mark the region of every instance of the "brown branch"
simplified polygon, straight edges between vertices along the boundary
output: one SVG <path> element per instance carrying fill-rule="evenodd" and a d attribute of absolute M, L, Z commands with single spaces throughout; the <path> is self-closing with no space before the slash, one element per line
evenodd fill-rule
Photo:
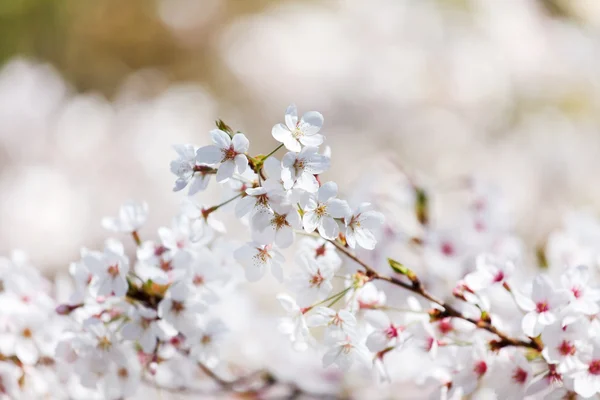
<path fill-rule="evenodd" d="M 509 346 L 523 347 L 541 351 L 544 347 L 538 340 L 531 338 L 527 341 L 512 337 L 501 331 L 490 322 L 488 321 L 474 319 L 466 316 L 455 308 L 427 291 L 423 286 L 418 278 L 414 274 L 410 278 L 411 282 L 409 283 L 394 277 L 382 275 L 347 249 L 346 247 L 334 240 L 327 240 L 332 244 L 349 258 L 357 263 L 365 269 L 367 277 L 376 280 L 386 281 L 396 286 L 401 287 L 418 295 L 440 306 L 444 309 L 437 318 L 451 317 L 458 318 L 474 324 L 477 328 L 485 330 L 498 336 L 499 340 L 495 340 L 490 343 L 492 349 L 497 350 Z"/>

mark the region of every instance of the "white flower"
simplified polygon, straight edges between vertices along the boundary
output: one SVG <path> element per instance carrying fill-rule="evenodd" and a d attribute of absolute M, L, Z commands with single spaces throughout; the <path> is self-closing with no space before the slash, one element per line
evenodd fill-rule
<path fill-rule="evenodd" d="M 384 222 L 383 214 L 369 209 L 371 205 L 368 203 L 362 203 L 353 214 L 345 217 L 346 229 L 346 241 L 351 248 L 355 248 L 357 245 L 365 249 L 370 250 L 374 249 L 377 242 L 374 231 L 382 226 Z"/>
<path fill-rule="evenodd" d="M 298 351 L 306 350 L 308 344 L 312 342 L 312 338 L 309 331 L 304 315 L 305 309 L 300 308 L 293 298 L 286 294 L 279 294 L 276 297 L 280 304 L 284 309 L 287 315 L 286 317 L 281 318 L 278 327 L 281 333 L 287 335 Z"/>
<path fill-rule="evenodd" d="M 261 213 L 268 213 L 272 204 L 280 203 L 284 200 L 285 194 L 280 184 L 273 179 L 267 179 L 260 187 L 246 189 L 246 195 L 240 199 L 236 205 L 235 213 L 238 218 L 241 218 L 250 213 L 253 217 Z"/>
<path fill-rule="evenodd" d="M 121 329 L 121 333 L 125 339 L 130 340 L 137 341 L 142 349 L 143 352 L 149 354 L 153 352 L 156 346 L 158 340 L 165 340 L 171 337 L 176 333 L 162 321 L 158 317 L 156 311 L 143 307 L 134 308 L 130 315 L 129 320 Z"/>
<path fill-rule="evenodd" d="M 193 195 L 200 191 L 203 191 L 208 186 L 210 178 L 210 174 L 213 173 L 213 169 L 205 165 L 198 165 L 196 162 L 196 152 L 193 145 L 178 145 L 173 145 L 174 150 L 177 152 L 179 157 L 171 162 L 170 166 L 171 172 L 178 177 L 174 185 L 173 191 L 179 191 L 185 188 L 189 183 L 189 188 L 188 195 Z"/>
<path fill-rule="evenodd" d="M 330 166 L 330 159 L 318 153 L 317 147 L 304 147 L 300 153 L 289 152 L 284 155 L 281 164 L 283 168 L 281 174 L 282 179 L 286 190 L 296 187 L 312 193 L 316 192 L 320 186 L 314 175 L 324 173 Z"/>
<path fill-rule="evenodd" d="M 269 268 L 274 277 L 280 281 L 283 281 L 283 275 L 282 264 L 285 260 L 281 253 L 275 249 L 272 245 L 262 245 L 250 242 L 238 249 L 234 253 L 234 257 L 244 268 L 245 274 L 248 281 L 253 282 L 260 280 L 264 276 L 266 268 Z"/>
<path fill-rule="evenodd" d="M 144 202 L 140 203 L 130 200 L 122 205 L 119 210 L 119 213 L 117 217 L 105 217 L 102 221 L 102 225 L 105 229 L 116 232 L 130 233 L 138 231 L 143 225 L 146 222 L 148 214 L 148 205 Z"/>
<path fill-rule="evenodd" d="M 93 286 L 97 288 L 97 296 L 112 296 L 123 297 L 127 292 L 128 287 L 127 280 L 127 275 L 129 271 L 129 262 L 127 258 L 124 254 L 122 244 L 115 242 L 111 242 L 106 247 L 103 253 L 95 251 L 90 252 L 85 255 L 82 260 L 94 277 Z"/>
<path fill-rule="evenodd" d="M 0 362 L 0 394 L 3 399 L 5 395 L 7 399 L 16 399 L 21 398 L 20 393 L 19 380 L 22 375 L 21 369 L 11 362 Z"/>
<path fill-rule="evenodd" d="M 217 182 L 224 182 L 231 178 L 236 170 L 240 174 L 244 173 L 248 165 L 248 160 L 245 154 L 248 150 L 249 146 L 249 142 L 245 135 L 240 133 L 236 134 L 231 138 L 226 132 L 216 129 L 210 132 L 212 139 L 215 144 L 199 148 L 196 153 L 196 158 L 197 162 L 211 165 L 220 164 L 216 176 Z"/>
<path fill-rule="evenodd" d="M 325 341 L 336 340 L 338 334 L 341 332 L 345 334 L 354 334 L 356 330 L 357 319 L 352 313 L 347 310 L 341 310 L 337 311 L 327 307 L 316 307 L 307 318 L 307 325 L 310 327 L 326 326 Z"/>
<path fill-rule="evenodd" d="M 268 244 L 274 243 L 281 248 L 285 248 L 290 246 L 294 243 L 295 234 L 294 230 L 301 229 L 301 218 L 296 208 L 289 206 L 279 206 L 272 204 L 270 212 L 264 212 L 256 215 L 254 219 L 254 225 L 257 230 L 253 236 L 254 240 L 259 243 Z"/>
<path fill-rule="evenodd" d="M 180 332 L 184 334 L 193 334 L 197 328 L 198 324 L 198 314 L 206 310 L 206 306 L 194 296 L 189 286 L 182 282 L 176 282 L 169 287 L 164 298 L 158 305 L 158 316 L 168 322 Z"/>
<path fill-rule="evenodd" d="M 494 284 L 503 284 L 507 278 L 511 276 L 515 268 L 514 264 L 509 261 L 503 261 L 491 254 L 480 254 L 476 260 L 476 270 L 466 275 L 464 279 L 465 283 L 469 289 L 476 292 L 484 289 Z"/>
<path fill-rule="evenodd" d="M 0 334 L 0 339 L 2 342 L 0 349 L 9 355 L 14 355 L 23 363 L 29 365 L 34 365 L 39 359 L 42 354 L 43 349 L 46 347 L 47 335 L 46 329 L 49 322 L 45 315 L 37 311 L 28 311 L 20 312 L 17 318 L 12 319 L 13 324 L 9 327 L 8 332 Z"/>
<path fill-rule="evenodd" d="M 592 348 L 590 352 L 583 356 L 581 365 L 576 371 L 569 374 L 570 377 L 574 379 L 573 386 L 575 392 L 585 398 L 591 397 L 595 394 L 600 393 L 600 343 L 597 339 L 593 339 Z"/>
<path fill-rule="evenodd" d="M 534 280 L 533 285 L 531 299 L 523 297 L 515 297 L 518 301 L 521 308 L 528 312 L 523 318 L 522 323 L 523 332 L 530 337 L 534 337 L 538 335 L 542 332 L 544 326 L 550 325 L 556 321 L 559 308 L 566 303 L 567 298 L 565 292 L 555 290 L 551 282 L 547 276 L 543 275 L 538 275 Z"/>
<path fill-rule="evenodd" d="M 310 233 L 317 229 L 320 235 L 327 239 L 334 239 L 338 236 L 339 228 L 337 223 L 334 218 L 342 219 L 346 217 L 350 214 L 350 209 L 346 201 L 334 198 L 337 194 L 337 185 L 333 182 L 327 182 L 318 190 L 316 199 L 311 196 L 304 210 L 303 223 L 305 230 Z"/>
<path fill-rule="evenodd" d="M 335 363 L 342 371 L 347 371 L 354 362 L 358 362 L 364 365 L 369 365 L 371 361 L 371 356 L 368 350 L 359 340 L 355 335 L 346 335 L 342 334 L 332 341 L 331 347 L 326 352 L 323 357 L 323 366 L 327 367 Z"/>
<path fill-rule="evenodd" d="M 323 124 L 323 116 L 318 112 L 314 111 L 306 112 L 298 122 L 297 107 L 293 104 L 286 109 L 285 118 L 285 124 L 277 124 L 272 129 L 272 136 L 278 141 L 284 144 L 287 149 L 294 152 L 301 152 L 301 145 L 316 147 L 323 143 L 323 137 L 319 132 Z"/>
<path fill-rule="evenodd" d="M 577 355 L 580 345 L 580 339 L 586 338 L 587 334 L 587 329 L 589 325 L 583 319 L 579 319 L 571 323 L 563 324 L 560 320 L 546 327 L 542 333 L 542 340 L 544 344 L 543 355 L 549 362 L 556 363 L 563 363 L 563 367 L 569 369 L 574 359 Z"/>
<path fill-rule="evenodd" d="M 566 290 L 569 296 L 569 308 L 573 311 L 587 315 L 592 315 L 597 314 L 600 310 L 598 303 L 600 299 L 600 290 L 589 286 L 590 277 L 589 268 L 585 266 L 579 266 L 570 268 L 564 272 L 561 278 L 562 287 Z"/>
<path fill-rule="evenodd" d="M 126 398 L 134 395 L 138 388 L 141 377 L 141 366 L 136 355 L 129 351 L 126 357 L 116 364 L 112 365 L 104 377 L 101 387 L 106 399 L 116 400 Z"/>
<path fill-rule="evenodd" d="M 291 289 L 297 294 L 297 302 L 302 306 L 308 306 L 317 301 L 324 300 L 331 291 L 333 287 L 331 281 L 334 274 L 333 268 L 329 265 L 321 261 L 316 261 L 305 256 L 301 256 L 296 260 L 300 267 L 290 278 L 289 284 Z"/>
<path fill-rule="evenodd" d="M 300 240 L 298 244 L 298 254 L 305 255 L 316 260 L 318 259 L 330 265 L 334 270 L 338 270 L 342 264 L 342 259 L 338 254 L 334 245 L 326 240 L 319 238 L 315 238 L 305 237 Z"/>
<path fill-rule="evenodd" d="M 224 323 L 218 319 L 212 319 L 200 325 L 193 336 L 187 338 L 186 343 L 190 345 L 190 355 L 195 359 L 209 365 L 217 365 L 219 353 L 219 348 L 224 336 L 228 331 L 228 330 Z"/>
<path fill-rule="evenodd" d="M 375 329 L 367 338 L 366 344 L 369 350 L 376 353 L 390 347 L 395 347 L 398 345 L 403 343 L 406 335 L 403 334 L 405 328 L 403 326 L 393 323 L 387 314 L 379 310 L 370 310 L 365 313 L 365 320 Z"/>
<path fill-rule="evenodd" d="M 489 379 L 490 384 L 496 389 L 497 398 L 506 399 L 521 399 L 525 397 L 524 394 L 534 376 L 531 366 L 525 357 L 521 352 L 511 349 L 510 353 L 497 358 L 493 371 L 487 372 L 490 374 Z"/>

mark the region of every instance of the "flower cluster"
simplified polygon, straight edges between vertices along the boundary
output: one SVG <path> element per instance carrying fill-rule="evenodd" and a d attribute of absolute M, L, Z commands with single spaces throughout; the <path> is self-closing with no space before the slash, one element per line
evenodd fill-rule
<path fill-rule="evenodd" d="M 141 234 L 148 215 L 148 205 L 131 201 L 124 204 L 116 217 L 103 219 L 102 225 L 114 234 L 129 237 L 134 251 L 114 237 L 107 240 L 102 250 L 81 249 L 81 259 L 69 265 L 70 280 L 58 280 L 54 286 L 34 269 L 20 253 L 0 263 L 0 394 L 13 398 L 119 399 L 132 396 L 141 386 L 188 392 L 218 388 L 260 397 L 279 387 L 293 394 L 341 395 L 342 376 L 356 376 L 379 387 L 412 380 L 420 392 L 446 399 L 458 399 L 491 390 L 501 399 L 590 397 L 600 394 L 599 290 L 595 286 L 599 224 L 571 223 L 566 232 L 556 232 L 536 254 L 539 267 L 531 269 L 522 244 L 504 224 L 503 213 L 487 188 L 469 181 L 465 188 L 470 198 L 462 216 L 448 226 L 437 222 L 431 207 L 433 191 L 402 172 L 402 181 L 379 192 L 366 188 L 348 200 L 338 197 L 338 184 L 322 179 L 330 166 L 331 153 L 321 132 L 324 117 L 314 110 L 299 117 L 294 105 L 287 108 L 283 122 L 272 127 L 272 137 L 281 144 L 268 154 L 251 156 L 249 139 L 220 121 L 210 134 L 213 144 L 198 148 L 190 144 L 174 146 L 177 156 L 170 168 L 176 177 L 174 192 L 188 188 L 188 195 L 169 226 L 159 228 L 154 239 Z M 241 290 L 238 282 L 265 280 L 268 270 L 285 290 L 271 299 L 281 307 L 277 335 L 289 339 L 290 348 L 318 362 L 323 375 L 335 368 L 339 389 L 322 392 L 317 384 L 301 384 L 267 363 L 260 368 L 242 366 L 226 356 L 230 321 L 219 306 Z M 230 240 L 218 214 L 229 210 L 248 228 L 245 244 Z M 201 206 L 192 198 L 209 186 L 213 178 L 228 196 L 216 206 Z M 384 221 L 383 209 L 392 217 Z M 280 160 L 276 152 L 286 150 Z"/>

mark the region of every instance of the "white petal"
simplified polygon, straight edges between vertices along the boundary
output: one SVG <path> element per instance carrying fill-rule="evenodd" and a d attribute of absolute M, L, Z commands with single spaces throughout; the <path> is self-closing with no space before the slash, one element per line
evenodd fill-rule
<path fill-rule="evenodd" d="M 254 207 L 256 203 L 256 198 L 252 196 L 245 196 L 238 201 L 235 208 L 235 213 L 236 217 L 241 218 L 249 213 Z"/>
<path fill-rule="evenodd" d="M 188 195 L 192 196 L 197 193 L 206 189 L 210 181 L 210 175 L 199 175 L 192 178 L 191 183 L 189 189 Z"/>
<path fill-rule="evenodd" d="M 317 133 L 321 129 L 323 125 L 324 119 L 321 113 L 315 111 L 311 111 L 306 113 L 302 116 L 301 123 L 304 122 L 310 126 L 302 129 L 306 135 L 313 135 Z"/>
<path fill-rule="evenodd" d="M 286 128 L 286 126 L 282 124 L 278 124 L 272 127 L 272 134 L 273 138 L 279 142 L 284 142 L 290 138 L 292 138 L 292 134 L 288 128 Z"/>
<path fill-rule="evenodd" d="M 327 212 L 334 218 L 344 218 L 351 214 L 350 208 L 347 202 L 343 200 L 337 199 L 330 199 L 327 204 Z"/>
<path fill-rule="evenodd" d="M 248 166 L 248 161 L 247 157 L 243 154 L 238 154 L 235 158 L 235 164 L 237 168 L 237 170 L 239 174 L 243 174 L 246 170 Z"/>
<path fill-rule="evenodd" d="M 339 232 L 339 228 L 337 223 L 332 217 L 325 217 L 321 218 L 321 223 L 318 228 L 319 234 L 323 237 L 327 239 L 333 240 L 333 239 L 337 238 Z"/>
<path fill-rule="evenodd" d="M 210 132 L 213 141 L 218 148 L 223 149 L 227 149 L 230 147 L 231 143 L 231 139 L 229 135 L 225 132 L 219 129 L 215 129 Z"/>
<path fill-rule="evenodd" d="M 307 134 L 303 136 L 299 139 L 302 144 L 306 146 L 308 146 L 315 147 L 320 145 L 323 143 L 324 139 L 323 135 L 319 134 L 311 134 L 307 133 Z M 315 128 L 310 128 L 307 130 L 311 131 Z"/>
<path fill-rule="evenodd" d="M 360 228 L 355 231 L 356 236 L 356 240 L 359 245 L 365 249 L 369 250 L 373 250 L 376 246 L 377 242 L 375 235 L 371 232 L 365 229 L 360 229 Z"/>
<path fill-rule="evenodd" d="M 240 133 L 234 135 L 232 141 L 233 146 L 236 152 L 241 153 L 245 153 L 248 151 L 249 147 L 249 142 L 245 135 Z"/>
<path fill-rule="evenodd" d="M 220 162 L 223 158 L 223 154 L 220 148 L 211 144 L 210 146 L 207 146 L 199 148 L 196 153 L 196 160 L 198 163 L 209 164 L 216 164 Z"/>
<path fill-rule="evenodd" d="M 319 226 L 320 220 L 320 219 L 315 212 L 311 211 L 304 213 L 303 220 L 303 224 L 305 231 L 310 233 L 314 231 Z"/>
<path fill-rule="evenodd" d="M 234 172 L 235 168 L 235 164 L 232 160 L 228 160 L 224 162 L 219 166 L 216 176 L 216 181 L 220 183 L 224 182 L 231 178 Z"/>
<path fill-rule="evenodd" d="M 523 317 L 522 324 L 522 329 L 524 333 L 528 336 L 533 337 L 537 336 L 536 332 L 537 328 L 537 313 L 533 312 L 529 312 Z"/>
<path fill-rule="evenodd" d="M 297 108 L 295 104 L 290 104 L 287 108 L 285 112 L 285 121 L 287 126 L 290 130 L 294 130 L 297 124 L 298 120 Z"/>
<path fill-rule="evenodd" d="M 335 182 L 329 181 L 322 185 L 318 192 L 318 200 L 321 204 L 326 202 L 337 195 L 338 189 L 337 185 Z"/>
<path fill-rule="evenodd" d="M 288 226 L 284 226 L 276 232 L 275 242 L 281 249 L 286 248 L 292 245 L 295 237 L 294 232 L 292 228 Z"/>

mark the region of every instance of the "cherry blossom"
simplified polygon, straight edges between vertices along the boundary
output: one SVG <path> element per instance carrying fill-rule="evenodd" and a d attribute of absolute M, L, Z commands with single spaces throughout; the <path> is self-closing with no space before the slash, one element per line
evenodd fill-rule
<path fill-rule="evenodd" d="M 370 203 L 362 203 L 352 215 L 345 217 L 346 230 L 345 233 L 346 241 L 351 248 L 355 248 L 357 245 L 368 250 L 373 250 L 377 242 L 375 235 L 375 231 L 381 227 L 384 221 L 383 214 L 376 211 L 370 210 Z"/>
<path fill-rule="evenodd" d="M 234 253 L 234 257 L 244 268 L 245 274 L 247 279 L 252 282 L 260 280 L 264 275 L 268 267 L 274 276 L 280 281 L 283 281 L 283 271 L 281 265 L 285 260 L 282 254 L 271 245 L 262 245 L 251 242 L 238 249 Z"/>
<path fill-rule="evenodd" d="M 217 171 L 216 178 L 217 182 L 224 182 L 231 178 L 236 171 L 240 174 L 244 173 L 247 167 L 248 160 L 245 154 L 249 148 L 249 142 L 244 134 L 239 133 L 231 137 L 225 132 L 216 128 L 210 132 L 214 145 L 207 146 L 199 148 L 196 152 L 196 160 L 198 163 L 211 165 L 220 164 Z"/>
<path fill-rule="evenodd" d="M 349 205 L 345 201 L 335 198 L 337 194 L 337 185 L 333 182 L 327 182 L 320 187 L 317 193 L 316 198 L 310 197 L 304 210 L 303 221 L 304 228 L 308 232 L 312 232 L 318 229 L 319 234 L 326 239 L 332 239 L 336 238 L 339 232 L 339 227 L 335 219 L 345 219 L 350 213 Z"/>
<path fill-rule="evenodd" d="M 316 261 L 307 257 L 299 257 L 296 262 L 300 267 L 290 276 L 289 283 L 290 288 L 297 294 L 297 302 L 302 306 L 310 306 L 313 302 L 325 299 L 332 290 L 333 286 L 331 281 L 333 277 L 334 271 L 332 267 L 322 261 Z"/>
<path fill-rule="evenodd" d="M 281 164 L 283 168 L 281 173 L 281 177 L 285 188 L 290 189 L 294 186 L 308 192 L 315 193 L 319 188 L 319 184 L 315 176 L 324 172 L 329 168 L 330 159 L 318 153 L 318 148 L 314 147 L 304 147 L 299 153 L 289 152 L 284 155 Z"/>
<path fill-rule="evenodd" d="M 147 219 L 148 213 L 148 206 L 146 202 L 140 203 L 130 200 L 121 206 L 117 217 L 106 217 L 102 220 L 102 224 L 105 229 L 117 232 L 132 233 L 138 231 L 143 226 Z"/>
<path fill-rule="evenodd" d="M 323 124 L 323 117 L 319 112 L 313 111 L 305 113 L 298 121 L 297 107 L 293 104 L 286 109 L 285 116 L 285 124 L 278 124 L 273 127 L 272 132 L 272 136 L 278 141 L 283 143 L 288 150 L 294 152 L 300 152 L 302 145 L 307 146 L 318 146 L 322 143 L 324 139 L 322 135 L 318 134 Z"/>
<path fill-rule="evenodd" d="M 121 297 L 125 295 L 127 291 L 127 275 L 129 271 L 129 262 L 124 253 L 122 245 L 116 242 L 110 242 L 106 247 L 103 253 L 93 251 L 84 256 L 82 261 L 93 275 L 94 280 L 93 284 L 97 289 L 96 293 L 100 296 L 108 296 L 112 295 Z"/>

